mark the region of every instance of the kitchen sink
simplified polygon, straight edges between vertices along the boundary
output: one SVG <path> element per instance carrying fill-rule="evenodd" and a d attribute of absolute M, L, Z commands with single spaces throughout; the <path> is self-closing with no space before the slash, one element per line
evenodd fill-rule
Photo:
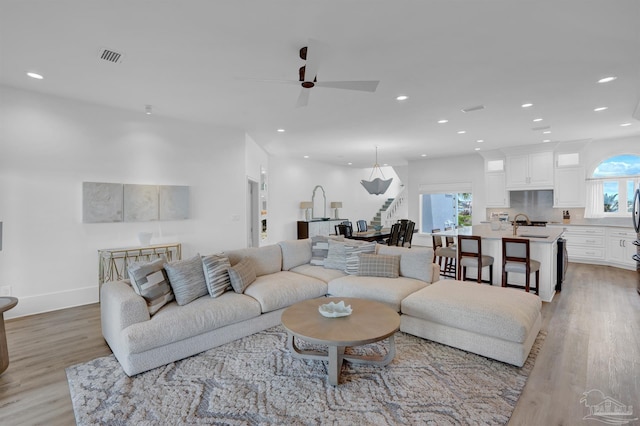
<path fill-rule="evenodd" d="M 548 236 L 547 235 L 543 235 L 525 234 L 521 234 L 517 236 L 528 238 L 548 238 Z"/>

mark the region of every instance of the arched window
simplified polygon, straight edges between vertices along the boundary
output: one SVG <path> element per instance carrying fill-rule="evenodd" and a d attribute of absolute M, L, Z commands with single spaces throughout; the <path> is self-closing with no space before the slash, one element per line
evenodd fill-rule
<path fill-rule="evenodd" d="M 587 198 L 587 205 L 585 211 L 585 217 L 603 217 L 628 216 L 632 210 L 633 198 L 635 190 L 640 185 L 640 156 L 636 155 L 625 154 L 611 157 L 601 162 L 595 169 L 591 179 L 588 183 Z"/>

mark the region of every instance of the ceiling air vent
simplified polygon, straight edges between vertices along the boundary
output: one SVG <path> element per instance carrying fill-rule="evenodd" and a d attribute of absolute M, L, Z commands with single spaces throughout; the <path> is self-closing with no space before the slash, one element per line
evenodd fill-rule
<path fill-rule="evenodd" d="M 541 126 L 539 127 L 535 127 L 531 129 L 534 131 L 539 131 L 546 130 L 550 129 L 550 126 Z"/>
<path fill-rule="evenodd" d="M 475 111 L 482 110 L 485 108 L 483 105 L 477 105 L 479 106 L 475 106 L 461 109 L 461 111 L 466 113 Z"/>
<path fill-rule="evenodd" d="M 124 54 L 115 51 L 110 49 L 105 48 L 101 48 L 99 52 L 99 58 L 102 60 L 113 63 L 119 63 L 123 62 Z"/>

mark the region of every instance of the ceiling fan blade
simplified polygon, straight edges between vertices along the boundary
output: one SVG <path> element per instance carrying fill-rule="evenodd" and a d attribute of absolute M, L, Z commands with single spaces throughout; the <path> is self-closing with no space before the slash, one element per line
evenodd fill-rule
<path fill-rule="evenodd" d="M 313 82 L 317 75 L 320 64 L 323 62 L 327 55 L 328 49 L 326 44 L 314 39 L 309 39 L 307 49 L 305 68 L 305 81 L 309 81 Z"/>
<path fill-rule="evenodd" d="M 302 88 L 296 103 L 296 107 L 303 107 L 308 105 L 310 90 L 305 88 Z"/>
<path fill-rule="evenodd" d="M 315 83 L 315 87 L 320 87 L 342 89 L 362 91 L 375 92 L 380 81 L 329 81 L 327 82 L 319 82 Z"/>
<path fill-rule="evenodd" d="M 238 79 L 244 81 L 265 82 L 270 83 L 289 84 L 300 85 L 300 81 L 294 80 L 285 80 L 265 79 L 244 78 L 240 79 Z"/>

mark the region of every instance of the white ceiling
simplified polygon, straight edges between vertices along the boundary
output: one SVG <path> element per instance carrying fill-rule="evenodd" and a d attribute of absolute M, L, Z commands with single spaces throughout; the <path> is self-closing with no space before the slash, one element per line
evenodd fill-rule
<path fill-rule="evenodd" d="M 640 99 L 640 0 L 186 0 L 182 1 L 0 0 L 0 84 L 143 112 L 146 104 L 153 105 L 154 115 L 243 128 L 271 154 L 303 157 L 340 165 L 353 160 L 355 167 L 371 167 L 377 144 L 380 162 L 398 166 L 414 159 L 473 153 L 478 146 L 483 150 L 542 143 L 543 139 L 559 142 L 640 135 L 640 122 L 632 117 Z M 302 62 L 297 53 L 311 37 L 329 46 L 330 56 L 321 62 L 317 81 L 348 80 L 380 80 L 376 93 L 313 87 L 308 107 L 295 108 L 301 87 L 257 80 L 296 80 Z M 101 46 L 124 53 L 124 61 L 117 65 L 97 59 Z M 613 83 L 597 84 L 597 79 L 611 74 L 619 77 Z M 484 110 L 464 114 L 460 109 L 484 104 Z M 531 129 L 540 126 L 552 126 L 549 136 Z M 26 71 L 42 73 L 44 80 L 27 78 Z M 402 93 L 410 97 L 401 103 L 394 98 Z M 535 105 L 527 110 L 519 106 L 527 101 Z M 606 105 L 608 110 L 597 113 L 592 109 Z M 436 124 L 445 117 L 448 124 Z"/>

